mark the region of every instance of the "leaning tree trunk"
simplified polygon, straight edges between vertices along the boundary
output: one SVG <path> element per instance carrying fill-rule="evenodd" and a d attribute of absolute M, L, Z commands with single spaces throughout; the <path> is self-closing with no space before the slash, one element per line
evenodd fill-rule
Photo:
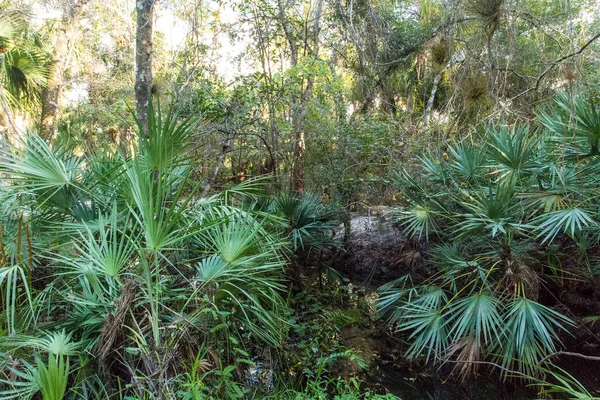
<path fill-rule="evenodd" d="M 46 141 L 51 142 L 56 134 L 56 125 L 59 108 L 60 96 L 64 82 L 64 74 L 66 67 L 65 60 L 67 57 L 71 43 L 74 28 L 84 6 L 89 0 L 80 0 L 72 3 L 70 1 L 65 7 L 57 35 L 56 42 L 53 49 L 52 59 L 46 86 L 42 91 L 41 96 L 41 103 L 42 107 L 41 114 L 40 134 Z"/>
<path fill-rule="evenodd" d="M 153 47 L 152 43 L 153 23 L 153 11 L 155 0 L 136 0 L 137 17 L 136 40 L 136 78 L 135 85 L 136 107 L 136 115 L 142 130 L 142 134 L 148 136 L 148 106 L 151 93 L 152 83 L 152 53 Z"/>

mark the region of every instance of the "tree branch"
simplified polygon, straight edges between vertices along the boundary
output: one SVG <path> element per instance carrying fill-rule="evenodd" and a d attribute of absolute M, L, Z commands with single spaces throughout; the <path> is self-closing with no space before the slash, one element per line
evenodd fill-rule
<path fill-rule="evenodd" d="M 568 352 L 563 351 L 559 351 L 548 355 L 541 360 L 539 364 L 541 364 L 547 360 L 556 356 L 559 356 L 564 355 L 582 358 L 588 360 L 596 361 L 600 361 L 600 357 L 598 356 L 585 355 L 580 353 Z"/>
<path fill-rule="evenodd" d="M 531 91 L 537 91 L 540 85 L 543 78 L 555 67 L 562 62 L 581 53 L 588 47 L 596 40 L 600 37 L 600 32 L 595 35 L 586 43 L 582 46 L 576 51 L 562 57 L 553 62 L 543 71 L 541 75 L 537 78 L 535 86 L 531 87 L 510 99 L 512 101 L 526 94 Z"/>
<path fill-rule="evenodd" d="M 496 363 L 484 361 L 480 361 L 452 360 L 442 358 L 441 361 L 446 362 L 464 364 L 468 364 L 489 365 L 498 368 L 508 373 L 524 377 L 528 379 L 533 378 L 528 375 L 521 372 L 512 370 L 505 367 Z"/>

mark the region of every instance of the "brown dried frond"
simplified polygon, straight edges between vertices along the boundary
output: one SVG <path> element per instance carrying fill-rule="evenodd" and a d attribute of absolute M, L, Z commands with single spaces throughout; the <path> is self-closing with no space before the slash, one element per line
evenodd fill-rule
<path fill-rule="evenodd" d="M 399 263 L 403 263 L 411 268 L 418 266 L 422 260 L 422 256 L 419 250 L 415 249 L 409 249 L 403 250 L 398 261 Z"/>
<path fill-rule="evenodd" d="M 123 325 L 136 296 L 136 284 L 132 281 L 128 279 L 123 286 L 121 294 L 118 298 L 114 315 L 109 315 L 104 324 L 101 333 L 98 344 L 98 353 L 100 358 L 103 362 L 109 360 L 111 353 L 117 349 L 123 336 Z"/>
<path fill-rule="evenodd" d="M 212 363 L 208 360 L 207 359 L 203 359 L 199 361 L 198 366 L 198 370 L 203 373 L 210 371 L 213 367 Z"/>
<path fill-rule="evenodd" d="M 449 358 L 458 353 L 455 366 L 452 370 L 452 373 L 457 372 L 461 380 L 463 380 L 477 372 L 479 364 L 474 362 L 481 360 L 481 356 L 483 351 L 482 345 L 473 334 L 469 336 L 466 336 L 455 342 L 450 345 L 447 350 L 447 357 Z"/>
<path fill-rule="evenodd" d="M 505 264 L 506 266 L 505 277 L 503 278 L 506 282 L 509 289 L 516 293 L 520 288 L 524 289 L 528 299 L 537 300 L 540 288 L 540 278 L 538 274 L 520 259 L 516 258 L 512 259 L 506 260 Z"/>

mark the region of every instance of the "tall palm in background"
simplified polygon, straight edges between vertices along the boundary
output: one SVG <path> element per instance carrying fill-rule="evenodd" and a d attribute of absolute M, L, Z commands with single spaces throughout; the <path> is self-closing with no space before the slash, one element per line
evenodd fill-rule
<path fill-rule="evenodd" d="M 46 81 L 48 72 L 46 65 L 46 58 L 37 34 L 30 31 L 26 21 L 21 14 L 8 10 L 0 10 L 0 100 L 2 104 L 2 119 L 0 123 L 6 129 L 10 123 L 15 130 L 14 122 L 11 121 L 11 113 L 15 111 L 29 111 L 39 104 L 40 91 Z"/>

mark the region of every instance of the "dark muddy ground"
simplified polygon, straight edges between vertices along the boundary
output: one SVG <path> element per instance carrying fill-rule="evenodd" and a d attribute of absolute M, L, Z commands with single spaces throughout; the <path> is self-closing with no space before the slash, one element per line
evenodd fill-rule
<path fill-rule="evenodd" d="M 512 400 L 537 398 L 537 389 L 518 379 L 500 381 L 498 370 L 491 366 L 482 366 L 475 377 L 462 382 L 453 371 L 453 367 L 450 363 L 440 366 L 421 360 L 408 361 L 402 357 L 407 345 L 402 336 L 372 326 L 368 329 L 343 333 L 347 336 L 346 345 L 359 353 L 368 354 L 371 365 L 367 381 L 374 388 L 400 396 L 404 400 L 436 399 L 443 400 L 459 399 Z M 354 284 L 364 287 L 367 292 L 375 290 L 379 285 L 409 273 L 415 276 L 426 276 L 431 273 L 422 263 L 422 254 L 426 254 L 426 249 L 416 248 L 392 222 L 391 214 L 384 208 L 368 215 L 354 217 L 351 222 L 351 234 L 346 239 L 346 251 L 334 254 L 330 261 L 331 265 L 345 275 Z M 563 345 L 562 350 L 600 357 L 600 319 L 595 323 L 582 321 L 586 317 L 600 314 L 600 280 L 578 279 L 561 286 L 553 282 L 543 282 L 544 289 L 540 293 L 540 301 L 561 311 L 577 322 L 579 327 L 562 336 Z M 600 396 L 600 362 L 566 355 L 562 355 L 553 359 L 554 363 L 577 378 L 592 394 Z M 344 238 L 344 229 L 340 226 L 336 234 Z"/>

